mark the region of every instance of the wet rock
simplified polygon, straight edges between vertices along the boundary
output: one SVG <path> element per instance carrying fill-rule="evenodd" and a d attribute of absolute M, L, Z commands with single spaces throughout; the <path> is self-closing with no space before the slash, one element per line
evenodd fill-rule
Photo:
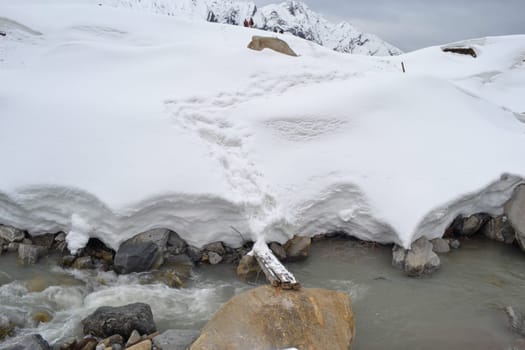
<path fill-rule="evenodd" d="M 278 38 L 272 37 L 252 36 L 252 41 L 248 44 L 248 48 L 253 50 L 260 51 L 266 48 L 270 49 L 283 54 L 291 56 L 298 56 L 290 47 L 286 42 Z"/>
<path fill-rule="evenodd" d="M 282 261 L 286 260 L 287 256 L 286 251 L 282 245 L 277 242 L 271 242 L 269 246 L 270 249 L 277 258 L 281 261 Z"/>
<path fill-rule="evenodd" d="M 24 265 L 33 265 L 43 256 L 47 253 L 47 249 L 45 247 L 26 244 L 20 244 L 18 248 L 18 261 Z"/>
<path fill-rule="evenodd" d="M 449 244 L 450 248 L 455 249 L 459 249 L 461 245 L 460 241 L 456 239 L 451 239 L 450 241 L 449 239 Z"/>
<path fill-rule="evenodd" d="M 397 268 L 402 269 L 404 269 L 404 265 L 407 252 L 404 248 L 396 244 L 393 246 L 392 253 L 392 265 Z"/>
<path fill-rule="evenodd" d="M 63 341 L 59 348 L 61 350 L 72 350 L 79 349 L 81 348 L 77 347 L 78 343 L 79 343 L 77 338 L 75 337 L 70 337 L 72 338 L 68 338 Z"/>
<path fill-rule="evenodd" d="M 114 344 L 111 346 L 111 350 L 122 350 L 123 348 L 124 347 L 120 344 Z"/>
<path fill-rule="evenodd" d="M 87 337 L 78 342 L 77 347 L 76 345 L 75 350 L 95 350 L 98 343 L 97 339 L 92 337 Z"/>
<path fill-rule="evenodd" d="M 186 250 L 186 253 L 191 260 L 195 263 L 200 262 L 202 258 L 202 252 L 199 248 L 189 245 Z"/>
<path fill-rule="evenodd" d="M 157 245 L 160 251 L 164 251 L 167 245 L 169 237 L 171 231 L 163 228 L 154 229 L 143 232 L 135 236 L 128 241 L 138 243 L 146 243 L 151 242 Z"/>
<path fill-rule="evenodd" d="M 210 264 L 214 265 L 218 264 L 223 260 L 222 256 L 217 253 L 213 251 L 210 251 L 206 254 L 208 254 L 208 260 Z"/>
<path fill-rule="evenodd" d="M 113 262 L 115 251 L 109 248 L 100 240 L 96 238 L 90 238 L 85 248 L 83 249 L 82 254 L 84 256 L 89 256 L 96 260 L 100 261 L 107 267 L 111 266 Z"/>
<path fill-rule="evenodd" d="M 115 256 L 114 263 L 114 267 L 116 272 L 123 274 L 134 272 L 138 272 L 147 271 L 158 265 L 162 258 L 162 255 L 157 245 L 152 242 L 133 242 L 127 241 L 120 246 Z"/>
<path fill-rule="evenodd" d="M 191 344 L 199 337 L 200 333 L 199 331 L 189 330 L 174 330 L 168 330 L 157 336 L 153 338 L 153 344 L 157 347 L 164 350 L 184 350 L 188 349 Z"/>
<path fill-rule="evenodd" d="M 8 242 L 14 242 L 21 241 L 23 240 L 25 236 L 24 231 L 18 229 L 11 226 L 1 225 L 0 226 L 0 237 Z"/>
<path fill-rule="evenodd" d="M 162 269 L 164 270 L 157 271 L 153 274 L 151 282 L 160 281 L 172 288 L 182 288 L 185 282 L 189 276 L 189 274 L 185 275 L 181 274 L 177 270 L 173 269 Z"/>
<path fill-rule="evenodd" d="M 18 243 L 12 242 L 8 244 L 7 249 L 8 252 L 18 252 L 19 245 L 21 245 Z"/>
<path fill-rule="evenodd" d="M 128 348 L 126 349 L 128 350 L 151 350 L 152 346 L 152 344 L 151 340 L 148 339 L 143 341 Z M 162 349 L 165 350 L 169 350 L 167 349 Z"/>
<path fill-rule="evenodd" d="M 226 250 L 222 242 L 214 242 L 209 244 L 208 244 L 203 247 L 203 250 L 209 252 L 214 252 L 221 256 L 225 255 L 226 254 Z"/>
<path fill-rule="evenodd" d="M 515 232 L 515 237 L 521 249 L 525 251 L 525 185 L 521 185 L 516 188 L 512 197 L 505 205 L 505 213 L 509 221 Z"/>
<path fill-rule="evenodd" d="M 286 252 L 288 262 L 289 261 L 293 261 L 302 260 L 307 258 L 309 254 L 311 245 L 311 238 L 309 237 L 295 236 L 285 244 L 284 248 Z"/>
<path fill-rule="evenodd" d="M 99 345 L 102 344 L 106 349 L 106 347 L 110 347 L 115 344 L 120 344 L 121 346 L 124 342 L 124 341 L 123 337 L 119 334 L 115 334 L 109 337 L 108 337 L 99 343 Z"/>
<path fill-rule="evenodd" d="M 169 249 L 175 254 L 181 254 L 185 252 L 187 245 L 187 244 L 176 232 L 170 231 L 167 243 Z"/>
<path fill-rule="evenodd" d="M 0 343 L 0 350 L 50 350 L 51 348 L 47 342 L 43 339 L 41 335 L 37 334 L 31 334 L 29 335 L 25 335 L 12 338 L 6 340 L 2 343 Z"/>
<path fill-rule="evenodd" d="M 36 312 L 32 317 L 32 320 L 38 323 L 45 323 L 49 322 L 52 318 L 52 315 L 46 311 L 38 311 L 40 312 Z"/>
<path fill-rule="evenodd" d="M 407 275 L 413 277 L 420 276 L 423 274 L 431 274 L 440 267 L 440 259 L 432 250 L 432 244 L 428 241 L 426 237 L 421 237 L 413 242 L 409 251 L 407 252 L 404 264 L 404 270 Z"/>
<path fill-rule="evenodd" d="M 55 239 L 56 242 L 65 242 L 66 238 L 66 234 L 63 232 L 58 232 L 60 233 L 56 234 Z"/>
<path fill-rule="evenodd" d="M 254 256 L 248 255 L 244 255 L 241 259 L 237 267 L 236 272 L 239 279 L 243 281 L 252 281 L 256 279 L 259 275 L 261 273 L 261 269 L 257 261 Z"/>
<path fill-rule="evenodd" d="M 45 235 L 41 235 L 32 237 L 32 243 L 35 245 L 42 246 L 49 250 L 52 246 L 55 239 L 55 238 L 54 234 L 43 234 Z"/>
<path fill-rule="evenodd" d="M 454 232 L 459 235 L 466 236 L 470 236 L 480 231 L 483 225 L 490 219 L 489 215 L 482 213 L 474 214 L 470 216 L 465 218 L 461 218 L 455 221 L 454 226 Z"/>
<path fill-rule="evenodd" d="M 71 267 L 76 259 L 76 257 L 72 255 L 66 255 L 62 257 L 60 265 L 63 267 Z"/>
<path fill-rule="evenodd" d="M 82 321 L 83 330 L 84 334 L 90 334 L 98 337 L 105 338 L 115 334 L 120 334 L 125 340 L 129 338 L 133 330 L 136 330 L 142 334 L 149 334 L 156 331 L 156 326 L 154 322 L 152 312 L 149 305 L 142 303 L 135 303 L 119 307 L 111 307 L 107 306 L 98 308 L 97 310 Z"/>
<path fill-rule="evenodd" d="M 169 251 L 165 253 L 164 258 L 164 264 L 167 265 L 185 265 L 189 267 L 193 267 L 194 265 L 193 261 L 185 254 L 171 254 Z"/>
<path fill-rule="evenodd" d="M 133 330 L 125 345 L 126 348 L 136 344 L 141 341 L 141 337 L 140 333 L 136 330 Z"/>
<path fill-rule="evenodd" d="M 354 319 L 350 297 L 348 293 L 318 289 L 310 289 L 304 288 L 298 291 L 291 291 L 287 292 L 268 286 L 262 286 L 237 295 L 225 304 L 204 327 L 199 337 L 191 346 L 190 350 L 227 349 L 233 350 L 240 349 L 282 349 L 294 346 L 299 349 L 327 349 L 327 344 L 331 350 L 349 350 L 355 333 Z"/>
<path fill-rule="evenodd" d="M 432 245 L 432 250 L 436 253 L 440 254 L 444 253 L 448 253 L 450 250 L 449 242 L 447 240 L 440 238 L 436 238 L 431 241 Z"/>
<path fill-rule="evenodd" d="M 91 256 L 86 256 L 84 257 L 79 257 L 75 259 L 72 265 L 73 268 L 81 270 L 82 269 L 93 269 L 96 267 L 94 262 Z"/>
<path fill-rule="evenodd" d="M 515 239 L 515 232 L 512 226 L 505 215 L 501 215 L 490 219 L 482 228 L 481 231 L 487 238 L 501 242 L 509 244 L 513 243 Z"/>

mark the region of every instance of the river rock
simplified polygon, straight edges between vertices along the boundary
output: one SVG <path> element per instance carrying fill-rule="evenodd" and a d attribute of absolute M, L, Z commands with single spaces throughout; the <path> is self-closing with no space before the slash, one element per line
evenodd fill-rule
<path fill-rule="evenodd" d="M 157 245 L 160 251 L 164 251 L 167 245 L 169 236 L 171 231 L 167 229 L 159 228 L 161 229 L 154 229 L 143 232 L 138 234 L 129 240 L 131 242 L 138 243 L 142 243 L 151 242 Z"/>
<path fill-rule="evenodd" d="M 210 264 L 214 265 L 218 264 L 223 260 L 222 256 L 217 253 L 213 251 L 209 251 L 207 254 L 208 256 L 208 260 Z"/>
<path fill-rule="evenodd" d="M 33 265 L 43 256 L 47 253 L 47 249 L 45 247 L 27 244 L 19 244 L 18 249 L 18 260 L 24 265 Z"/>
<path fill-rule="evenodd" d="M 25 335 L 12 338 L 6 340 L 2 343 L 0 343 L 0 350 L 50 350 L 51 348 L 47 342 L 47 341 L 43 339 L 41 335 L 37 334 L 32 334 L 28 335 Z"/>
<path fill-rule="evenodd" d="M 261 273 L 261 269 L 257 261 L 254 256 L 250 255 L 246 255 L 241 258 L 237 267 L 236 272 L 238 278 L 243 281 L 250 281 L 255 280 L 260 273 Z"/>
<path fill-rule="evenodd" d="M 450 238 L 449 243 L 450 248 L 455 249 L 459 249 L 461 245 L 460 241 L 457 239 L 451 239 Z"/>
<path fill-rule="evenodd" d="M 400 269 L 404 269 L 405 260 L 407 252 L 407 250 L 400 246 L 396 244 L 394 244 L 392 251 L 392 265 Z"/>
<path fill-rule="evenodd" d="M 53 234 L 43 234 L 45 235 L 40 235 L 32 237 L 32 243 L 35 245 L 42 246 L 49 250 L 52 246 L 55 239 L 55 235 Z"/>
<path fill-rule="evenodd" d="M 105 349 L 106 347 L 110 347 L 114 344 L 118 344 L 122 345 L 124 342 L 124 341 L 123 337 L 119 334 L 115 334 L 109 337 L 108 337 L 99 343 L 100 344 L 104 345 Z"/>
<path fill-rule="evenodd" d="M 125 339 L 129 338 L 133 330 L 136 330 L 142 334 L 150 334 L 156 331 L 156 326 L 154 322 L 152 312 L 149 305 L 142 303 L 135 303 L 117 307 L 108 307 L 110 306 L 99 307 L 97 310 L 82 321 L 83 330 L 84 334 L 90 334 L 97 337 L 106 338 L 115 334 L 119 334 Z"/>
<path fill-rule="evenodd" d="M 436 253 L 440 254 L 444 253 L 448 253 L 450 250 L 450 246 L 448 241 L 444 239 L 440 238 L 436 238 L 431 241 L 432 245 L 432 250 Z"/>
<path fill-rule="evenodd" d="M 490 215 L 482 213 L 478 213 L 465 218 L 461 218 L 455 221 L 454 228 L 454 232 L 459 235 L 470 236 L 480 231 L 480 230 L 485 223 L 490 220 Z"/>
<path fill-rule="evenodd" d="M 91 256 L 86 256 L 84 257 L 79 257 L 75 259 L 72 265 L 73 268 L 78 269 L 94 269 L 95 265 Z"/>
<path fill-rule="evenodd" d="M 269 246 L 270 249 L 277 258 L 281 261 L 282 261 L 286 260 L 287 256 L 286 251 L 282 245 L 277 242 L 271 242 Z"/>
<path fill-rule="evenodd" d="M 298 349 L 327 349 L 327 344 L 331 350 L 345 350 L 350 349 L 355 333 L 353 312 L 349 293 L 319 289 L 308 289 L 304 288 L 298 291 L 285 291 L 266 285 L 248 291 L 235 296 L 223 306 L 204 327 L 199 337 L 189 349 L 195 350 L 230 349 L 282 349 L 294 347 Z"/>
<path fill-rule="evenodd" d="M 162 256 L 157 244 L 150 242 L 135 242 L 127 241 L 120 246 L 114 258 L 114 268 L 117 273 L 125 274 L 133 272 L 138 272 L 147 271 L 160 264 Z"/>
<path fill-rule="evenodd" d="M 168 247 L 169 250 L 173 252 L 173 254 L 181 254 L 185 252 L 187 245 L 187 244 L 176 232 L 172 231 L 170 231 L 167 243 Z"/>
<path fill-rule="evenodd" d="M 0 238 L 2 238 L 8 242 L 12 242 L 21 241 L 23 240 L 25 236 L 24 231 L 18 229 L 11 226 L 1 225 L 0 226 Z"/>
<path fill-rule="evenodd" d="M 203 250 L 210 252 L 214 252 L 222 256 L 226 254 L 226 250 L 222 242 L 215 242 L 208 244 L 203 247 Z"/>
<path fill-rule="evenodd" d="M 513 243 L 515 239 L 515 232 L 507 217 L 505 215 L 501 215 L 490 219 L 483 227 L 481 231 L 487 238 L 501 242 L 509 244 Z"/>
<path fill-rule="evenodd" d="M 311 238 L 309 237 L 295 236 L 286 243 L 284 247 L 287 255 L 287 260 L 292 261 L 302 260 L 307 258 L 309 254 L 311 245 Z"/>
<path fill-rule="evenodd" d="M 525 185 L 521 185 L 516 188 L 512 197 L 505 205 L 505 213 L 507 217 L 515 232 L 515 237 L 522 250 L 525 250 Z"/>
<path fill-rule="evenodd" d="M 126 349 L 129 350 L 151 350 L 152 346 L 152 344 L 151 340 L 148 339 L 143 341 L 128 348 Z M 165 350 L 164 348 L 163 350 Z"/>
<path fill-rule="evenodd" d="M 97 339 L 92 337 L 86 337 L 78 342 L 74 350 L 95 350 L 98 343 Z"/>
<path fill-rule="evenodd" d="M 7 251 L 12 253 L 13 252 L 18 252 L 18 250 L 20 243 L 14 242 L 10 242 L 7 247 Z"/>
<path fill-rule="evenodd" d="M 432 245 L 426 237 L 421 237 L 413 242 L 409 251 L 407 252 L 404 264 L 404 270 L 407 275 L 413 277 L 419 276 L 423 274 L 431 274 L 440 267 L 440 259 L 432 250 Z"/>
<path fill-rule="evenodd" d="M 140 333 L 136 330 L 133 330 L 125 345 L 126 348 L 136 344 L 141 341 L 141 337 Z"/>
<path fill-rule="evenodd" d="M 186 249 L 186 255 L 195 263 L 197 263 L 201 261 L 202 257 L 202 250 L 199 249 L 199 248 L 189 245 Z"/>
<path fill-rule="evenodd" d="M 200 332 L 193 330 L 181 330 L 171 329 L 173 330 L 168 330 L 157 336 L 153 338 L 153 344 L 157 347 L 163 350 L 184 350 L 188 349 L 192 342 L 199 337 Z"/>

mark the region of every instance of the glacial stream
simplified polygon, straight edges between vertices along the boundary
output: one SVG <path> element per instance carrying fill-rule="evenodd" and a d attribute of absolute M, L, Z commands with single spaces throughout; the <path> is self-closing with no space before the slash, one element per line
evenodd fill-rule
<path fill-rule="evenodd" d="M 462 248 L 440 256 L 442 263 L 441 270 L 429 277 L 415 279 L 406 277 L 391 265 L 391 251 L 389 247 L 364 245 L 354 240 L 329 240 L 314 243 L 309 258 L 305 261 L 287 264 L 304 287 L 317 287 L 347 291 L 352 297 L 356 322 L 356 336 L 352 349 L 362 350 L 385 349 L 448 349 L 508 349 L 525 346 L 525 342 L 509 329 L 503 308 L 509 304 L 518 309 L 525 309 L 525 256 L 517 247 L 480 239 L 462 241 Z M 141 275 L 116 276 L 113 272 L 66 270 L 57 267 L 53 258 L 44 259 L 35 267 L 19 267 L 13 254 L 0 255 L 0 311 L 25 327 L 21 332 L 39 332 L 51 342 L 81 334 L 80 320 L 101 305 L 117 306 L 139 301 L 148 303 L 151 307 L 159 330 L 174 329 L 200 329 L 220 306 L 234 295 L 254 286 L 237 281 L 233 265 L 202 266 L 194 269 L 194 275 L 184 289 L 173 289 L 161 284 L 141 284 Z M 41 311 L 52 317 L 49 322 L 40 324 L 32 319 Z"/>

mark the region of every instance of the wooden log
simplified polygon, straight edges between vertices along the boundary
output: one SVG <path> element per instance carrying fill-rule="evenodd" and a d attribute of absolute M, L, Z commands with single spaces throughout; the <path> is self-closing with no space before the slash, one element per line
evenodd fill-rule
<path fill-rule="evenodd" d="M 257 241 L 251 253 L 259 264 L 266 277 L 272 286 L 277 288 L 281 288 L 285 290 L 296 290 L 300 289 L 300 285 L 292 274 L 280 262 L 269 248 L 264 241 Z"/>

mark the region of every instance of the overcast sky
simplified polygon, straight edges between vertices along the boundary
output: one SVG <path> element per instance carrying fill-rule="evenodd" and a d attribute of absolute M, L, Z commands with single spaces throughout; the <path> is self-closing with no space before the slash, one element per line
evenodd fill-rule
<path fill-rule="evenodd" d="M 408 51 L 424 47 L 471 38 L 493 35 L 516 34 L 525 34 L 525 0 L 303 0 L 311 9 L 321 13 L 328 19 L 337 22 L 341 20 L 347 20 L 364 31 L 373 33 L 403 50 Z M 257 5 L 282 2 L 278 0 L 254 0 Z"/>

